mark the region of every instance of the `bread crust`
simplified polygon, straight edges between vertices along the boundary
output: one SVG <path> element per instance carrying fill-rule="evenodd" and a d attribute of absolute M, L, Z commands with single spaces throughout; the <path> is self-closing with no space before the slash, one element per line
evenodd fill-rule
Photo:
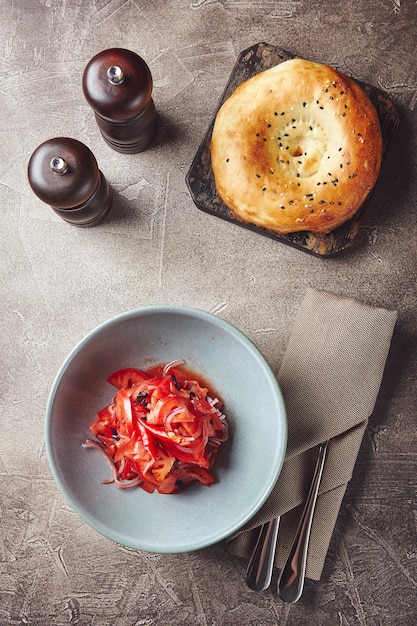
<path fill-rule="evenodd" d="M 375 184 L 379 174 L 382 156 L 382 138 L 377 112 L 366 94 L 356 82 L 330 66 L 302 59 L 290 59 L 249 79 L 240 85 L 219 109 L 215 121 L 210 145 L 212 166 L 218 195 L 238 219 L 283 234 L 305 230 L 327 234 L 353 216 L 361 206 Z"/>

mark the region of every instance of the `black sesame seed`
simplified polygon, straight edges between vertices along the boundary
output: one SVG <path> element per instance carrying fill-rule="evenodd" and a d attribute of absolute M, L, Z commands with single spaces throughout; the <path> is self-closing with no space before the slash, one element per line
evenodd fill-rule
<path fill-rule="evenodd" d="M 284 116 L 285 114 L 285 112 L 281 112 L 281 116 Z"/>
<path fill-rule="evenodd" d="M 307 103 L 305 102 L 303 102 L 303 107 L 306 107 L 307 105 Z"/>
<path fill-rule="evenodd" d="M 320 205 L 325 204 L 325 201 L 324 200 L 320 200 L 319 203 Z"/>

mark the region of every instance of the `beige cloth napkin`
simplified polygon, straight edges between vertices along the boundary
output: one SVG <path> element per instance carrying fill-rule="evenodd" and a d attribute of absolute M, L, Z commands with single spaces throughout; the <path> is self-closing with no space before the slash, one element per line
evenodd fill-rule
<path fill-rule="evenodd" d="M 317 457 L 318 445 L 331 438 L 328 450 L 312 527 L 305 576 L 314 580 L 320 579 L 329 544 L 347 484 L 350 480 L 368 420 L 373 411 L 380 386 L 397 316 L 397 312 L 369 306 L 352 299 L 309 288 L 298 313 L 278 377 L 286 404 L 288 421 L 288 442 L 285 461 L 279 478 L 266 503 L 247 525 L 226 541 L 230 551 L 240 557 L 249 558 L 259 532 L 259 526 L 278 515 L 282 516 L 279 530 L 275 566 L 281 567 L 289 551 L 309 488 Z"/>

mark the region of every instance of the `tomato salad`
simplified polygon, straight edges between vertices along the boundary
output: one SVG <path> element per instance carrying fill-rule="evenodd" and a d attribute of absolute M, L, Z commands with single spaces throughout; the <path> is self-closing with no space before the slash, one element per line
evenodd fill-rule
<path fill-rule="evenodd" d="M 117 390 L 110 403 L 98 413 L 97 418 L 90 425 L 90 430 L 97 440 L 87 439 L 82 447 L 96 449 L 103 453 L 112 470 L 113 478 L 104 482 L 114 482 L 119 488 L 140 487 L 150 493 L 154 491 L 165 494 L 177 493 L 192 482 L 197 481 L 204 485 L 211 485 L 215 480 L 211 470 L 219 450 L 229 437 L 228 424 L 222 412 L 223 405 L 220 399 L 211 396 L 203 381 L 184 368 L 184 361 L 174 361 L 163 366 L 158 366 L 145 372 L 131 367 L 114 371 L 107 379 Z"/>

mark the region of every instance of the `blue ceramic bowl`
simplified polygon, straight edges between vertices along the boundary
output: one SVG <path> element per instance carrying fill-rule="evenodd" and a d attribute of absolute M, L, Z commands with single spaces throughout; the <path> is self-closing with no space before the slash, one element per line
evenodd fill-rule
<path fill-rule="evenodd" d="M 218 542 L 243 526 L 259 509 L 270 493 L 280 472 L 286 450 L 287 430 L 286 414 L 282 395 L 274 374 L 261 354 L 251 341 L 231 324 L 207 312 L 180 306 L 151 306 L 122 314 L 101 325 L 87 335 L 71 352 L 61 367 L 51 389 L 46 412 L 46 441 L 48 460 L 57 483 L 71 507 L 98 532 L 117 543 L 139 550 L 157 553 L 177 553 L 196 550 Z M 177 359 L 184 359 L 189 367 L 207 379 L 222 398 L 232 435 L 217 460 L 214 471 L 216 483 L 208 487 L 196 484 L 176 495 L 150 494 L 139 488 L 120 490 L 113 484 L 102 484 L 103 480 L 109 477 L 109 469 L 105 459 L 95 451 L 82 448 L 82 443 L 90 436 L 89 425 L 96 417 L 97 411 L 108 404 L 115 390 L 105 380 L 114 369 L 131 366 L 143 369 Z"/>

